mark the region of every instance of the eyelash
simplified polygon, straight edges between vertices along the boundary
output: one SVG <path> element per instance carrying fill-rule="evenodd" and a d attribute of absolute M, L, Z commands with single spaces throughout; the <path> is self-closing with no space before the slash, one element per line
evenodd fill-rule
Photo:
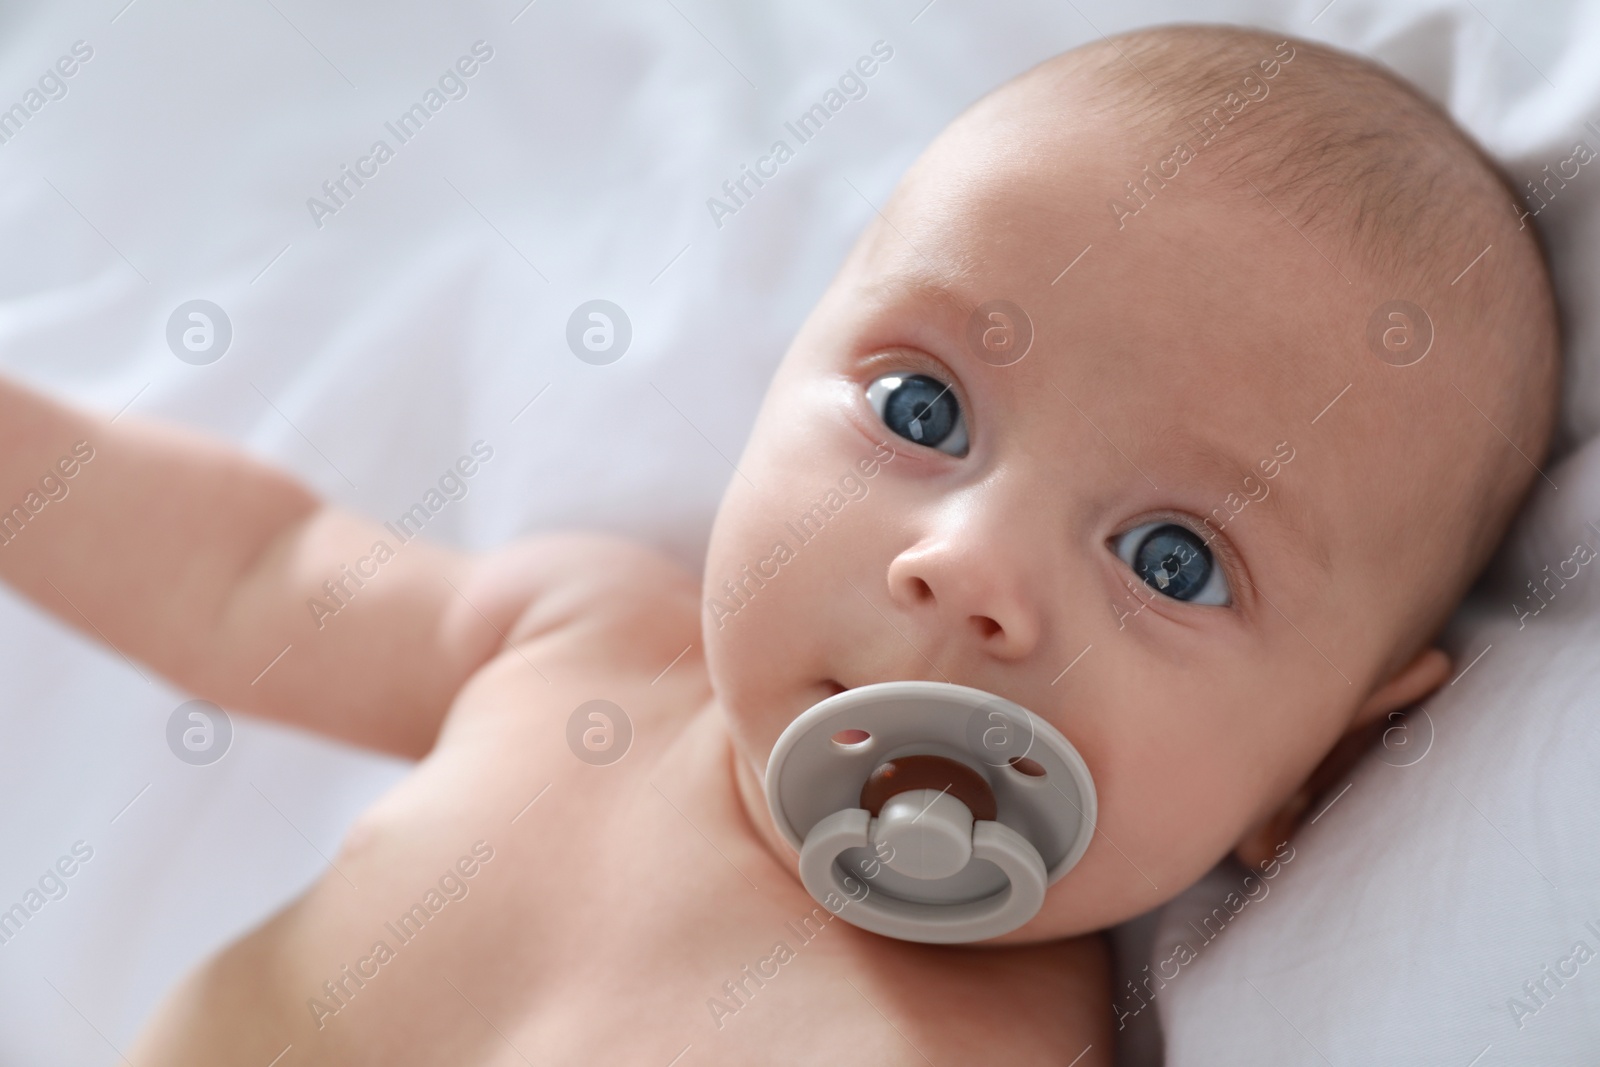
<path fill-rule="evenodd" d="M 1239 593 L 1253 593 L 1254 585 L 1237 551 L 1221 532 L 1209 534 L 1203 523 L 1182 512 L 1158 509 L 1144 514 L 1132 521 L 1122 524 L 1104 543 L 1121 570 L 1133 575 L 1132 569 L 1117 556 L 1114 543 L 1126 533 L 1142 525 L 1159 522 L 1182 526 L 1206 543 L 1216 561 L 1223 568 L 1223 576 L 1234 595 L 1226 605 L 1182 605 L 1210 609 L 1235 610 L 1240 606 Z M 1138 583 L 1138 577 L 1134 573 L 1133 580 Z"/>
<path fill-rule="evenodd" d="M 866 388 L 877 378 L 896 371 L 907 371 L 924 374 L 949 385 L 956 398 L 966 424 L 969 456 L 976 434 L 972 407 L 959 381 L 944 363 L 933 357 L 914 349 L 890 349 L 876 352 L 862 360 L 857 371 L 856 391 L 865 403 Z"/>
<path fill-rule="evenodd" d="M 948 384 L 969 420 L 972 414 L 961 383 L 944 363 L 915 349 L 887 349 L 864 358 L 856 373 L 859 389 L 863 390 L 879 378 L 898 370 L 908 374 L 922 374 Z"/>

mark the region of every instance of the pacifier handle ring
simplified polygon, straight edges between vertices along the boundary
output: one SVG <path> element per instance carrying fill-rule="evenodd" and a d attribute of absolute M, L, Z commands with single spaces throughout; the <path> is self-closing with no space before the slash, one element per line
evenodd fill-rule
<path fill-rule="evenodd" d="M 973 858 L 991 862 L 1006 875 L 1007 887 L 984 899 L 957 904 L 925 904 L 891 898 L 891 906 L 876 904 L 870 880 L 841 872 L 836 860 L 846 849 L 871 847 L 876 820 L 865 808 L 842 809 L 818 822 L 807 835 L 800 853 L 799 870 L 806 891 L 836 914 L 849 910 L 848 921 L 866 930 L 904 940 L 940 944 L 964 943 L 992 938 L 1015 930 L 1034 916 L 1043 904 L 1048 878 L 1044 862 L 1030 841 L 1003 823 L 985 820 L 973 823 Z"/>

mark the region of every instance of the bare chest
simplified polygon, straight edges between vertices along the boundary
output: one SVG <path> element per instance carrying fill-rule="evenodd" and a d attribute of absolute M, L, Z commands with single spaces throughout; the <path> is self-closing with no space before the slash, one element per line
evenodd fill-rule
<path fill-rule="evenodd" d="M 295 903 L 212 961 L 178 992 L 148 1045 L 167 1063 L 262 1063 L 287 1047 L 289 1064 L 485 1064 L 633 1062 L 658 1064 L 925 1063 L 924 1053 L 995 1040 L 995 1020 L 1017 1016 L 1005 987 L 1038 985 L 1040 964 L 992 950 L 961 959 L 950 951 L 890 942 L 859 931 L 816 905 L 757 837 L 735 798 L 728 745 L 695 649 L 665 672 L 591 663 L 534 645 L 491 665 L 465 689 L 435 752 L 356 823 L 326 876 Z"/>

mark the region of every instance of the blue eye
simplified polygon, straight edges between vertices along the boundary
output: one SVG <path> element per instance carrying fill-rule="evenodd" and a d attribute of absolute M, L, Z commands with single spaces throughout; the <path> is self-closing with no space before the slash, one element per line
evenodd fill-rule
<path fill-rule="evenodd" d="M 1143 524 L 1114 538 L 1116 554 L 1152 589 L 1176 600 L 1209 605 L 1225 605 L 1231 602 L 1230 591 L 1222 571 L 1216 564 L 1204 540 L 1187 527 L 1167 522 Z"/>
<path fill-rule="evenodd" d="M 955 456 L 966 455 L 968 438 L 959 402 L 951 386 L 922 374 L 895 374 L 877 378 L 866 389 L 867 400 L 887 427 L 899 436 Z"/>

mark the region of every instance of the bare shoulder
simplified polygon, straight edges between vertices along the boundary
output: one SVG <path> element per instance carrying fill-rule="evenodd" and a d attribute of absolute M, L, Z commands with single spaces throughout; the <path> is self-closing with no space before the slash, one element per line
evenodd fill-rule
<path fill-rule="evenodd" d="M 505 620 L 502 647 L 561 644 L 564 654 L 613 665 L 634 659 L 660 667 L 689 643 L 699 643 L 700 578 L 659 549 L 630 539 L 603 533 L 574 532 L 542 535 L 521 540 L 482 558 L 474 570 L 462 609 Z"/>

